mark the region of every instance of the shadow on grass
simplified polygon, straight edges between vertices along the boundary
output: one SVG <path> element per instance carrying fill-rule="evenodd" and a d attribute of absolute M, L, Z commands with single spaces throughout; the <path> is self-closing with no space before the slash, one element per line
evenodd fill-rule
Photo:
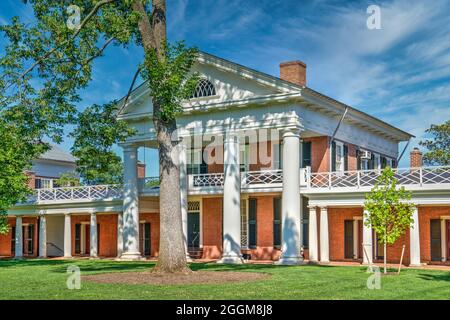
<path fill-rule="evenodd" d="M 421 279 L 429 281 L 450 281 L 450 272 L 446 272 L 445 274 L 436 274 L 426 273 L 422 273 L 418 275 Z"/>
<path fill-rule="evenodd" d="M 0 260 L 0 268 L 30 267 L 40 267 L 47 268 L 49 272 L 62 273 L 66 273 L 68 266 L 76 265 L 80 268 L 82 272 L 97 272 L 101 273 L 116 272 L 139 271 L 153 268 L 156 264 L 153 262 L 124 262 L 105 260 L 80 260 L 76 259 L 70 260 L 50 260 L 30 259 L 16 260 L 13 259 L 9 260 Z"/>

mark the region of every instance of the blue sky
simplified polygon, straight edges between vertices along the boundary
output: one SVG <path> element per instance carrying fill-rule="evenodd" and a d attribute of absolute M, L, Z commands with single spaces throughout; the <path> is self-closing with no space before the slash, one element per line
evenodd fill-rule
<path fill-rule="evenodd" d="M 314 89 L 377 117 L 417 136 L 410 146 L 416 146 L 430 124 L 441 123 L 450 118 L 450 14 L 450 0 L 421 1 L 417 0 L 371 1 L 320 1 L 260 0 L 256 1 L 220 0 L 168 0 L 168 29 L 170 40 L 183 40 L 199 49 L 273 75 L 279 76 L 279 62 L 299 59 L 308 64 L 307 85 Z M 111 46 L 102 58 L 96 61 L 93 80 L 90 87 L 82 93 L 83 101 L 79 104 L 80 110 L 93 103 L 103 103 L 125 95 L 142 54 L 140 48 L 131 47 L 127 50 Z M 12 16 L 18 15 L 26 21 L 32 21 L 32 11 L 19 0 L 0 1 L 0 24 L 7 23 Z M 381 30 L 369 30 L 366 25 L 367 7 L 373 3 L 381 7 Z M 157 163 L 154 152 L 147 151 L 145 157 L 150 175 L 157 175 Z M 68 151 L 72 142 L 67 138 L 62 147 Z M 407 153 L 400 165 L 408 166 Z M 0 38 L 0 51 L 4 42 Z"/>

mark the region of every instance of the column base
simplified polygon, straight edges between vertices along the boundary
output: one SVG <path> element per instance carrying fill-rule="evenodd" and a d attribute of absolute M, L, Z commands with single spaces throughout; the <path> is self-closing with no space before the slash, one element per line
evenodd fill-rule
<path fill-rule="evenodd" d="M 322 265 L 329 265 L 330 263 L 330 261 L 326 260 L 328 261 L 320 261 L 319 264 Z"/>
<path fill-rule="evenodd" d="M 242 264 L 243 262 L 242 258 L 241 257 L 231 256 L 226 256 L 228 257 L 223 257 L 216 263 L 223 264 Z"/>
<path fill-rule="evenodd" d="M 47 259 L 47 256 L 38 256 L 38 259 Z"/>
<path fill-rule="evenodd" d="M 22 260 L 25 258 L 22 256 L 16 256 L 12 259 L 17 260 Z"/>
<path fill-rule="evenodd" d="M 319 265 L 319 262 L 315 260 L 309 260 L 308 263 L 310 265 Z"/>
<path fill-rule="evenodd" d="M 302 265 L 306 264 L 302 257 L 282 257 L 276 262 L 274 263 L 277 265 L 292 265 L 290 266 L 298 265 Z"/>
<path fill-rule="evenodd" d="M 72 256 L 63 256 L 63 259 L 74 259 L 74 257 Z"/>
<path fill-rule="evenodd" d="M 412 263 L 407 266 L 409 267 L 422 267 L 425 266 L 421 263 L 417 264 L 418 263 Z"/>
<path fill-rule="evenodd" d="M 99 260 L 99 257 L 97 256 L 91 256 L 90 255 L 89 260 Z"/>
<path fill-rule="evenodd" d="M 144 259 L 141 254 L 141 253 L 137 252 L 139 253 L 124 253 L 116 260 L 123 261 L 139 261 L 144 260 Z"/>

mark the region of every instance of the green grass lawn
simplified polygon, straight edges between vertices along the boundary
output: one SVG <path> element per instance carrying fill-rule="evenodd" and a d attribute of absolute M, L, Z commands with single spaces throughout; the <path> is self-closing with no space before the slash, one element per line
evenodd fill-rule
<path fill-rule="evenodd" d="M 365 284 L 369 275 L 363 267 L 302 266 L 296 267 L 288 267 L 265 265 L 252 265 L 232 266 L 213 264 L 194 264 L 190 267 L 195 270 L 261 272 L 271 274 L 271 279 L 255 282 L 208 285 L 182 285 L 163 286 L 141 285 L 100 284 L 89 282 L 82 282 L 81 290 L 68 290 L 66 286 L 67 274 L 67 266 L 76 265 L 80 268 L 83 275 L 100 273 L 142 271 L 155 265 L 147 262 L 127 262 L 76 260 L 71 261 L 25 260 L 21 261 L 3 260 L 0 264 L 0 299 L 450 299 L 450 272 L 406 269 L 400 276 L 381 277 L 381 290 L 368 290 Z"/>

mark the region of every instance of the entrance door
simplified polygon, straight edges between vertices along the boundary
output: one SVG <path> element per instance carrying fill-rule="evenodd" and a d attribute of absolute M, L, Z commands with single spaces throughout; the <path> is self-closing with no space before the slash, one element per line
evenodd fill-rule
<path fill-rule="evenodd" d="M 140 242 L 140 247 L 143 255 L 147 257 L 151 257 L 151 224 L 149 223 L 141 223 L 140 226 L 140 236 L 139 234 Z"/>
<path fill-rule="evenodd" d="M 447 260 L 450 260 L 450 221 L 448 221 L 446 222 L 447 236 Z"/>
<path fill-rule="evenodd" d="M 33 255 L 34 247 L 34 226 L 33 224 L 29 224 L 22 227 L 23 233 L 23 255 L 27 256 L 28 255 Z"/>
<path fill-rule="evenodd" d="M 430 223 L 430 234 L 431 240 L 430 238 L 431 250 L 431 260 L 434 261 L 441 261 L 441 254 L 442 256 L 441 249 L 441 221 L 439 220 L 431 220 Z"/>
<path fill-rule="evenodd" d="M 347 259 L 353 259 L 354 257 L 354 240 L 353 236 L 354 234 L 353 225 L 353 220 L 347 220 L 343 223 L 345 223 L 344 229 L 344 233 L 345 257 Z"/>
<path fill-rule="evenodd" d="M 199 248 L 200 246 L 200 214 L 197 212 L 189 212 L 188 215 L 188 247 L 191 248 Z"/>

